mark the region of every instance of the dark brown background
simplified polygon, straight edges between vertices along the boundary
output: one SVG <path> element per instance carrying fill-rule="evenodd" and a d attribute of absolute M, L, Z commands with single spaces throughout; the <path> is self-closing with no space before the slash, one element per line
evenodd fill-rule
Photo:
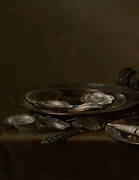
<path fill-rule="evenodd" d="M 138 50 L 139 44 L 139 1 L 121 0 L 73 0 L 58 0 L 26 0 L 22 1 L 14 0 L 0 0 L 0 74 L 1 90 L 7 96 L 10 92 L 29 85 L 48 83 L 71 83 L 78 82 L 84 83 L 91 82 L 114 83 L 117 72 L 125 66 L 131 66 L 139 68 L 139 54 Z M 0 104 L 2 105 L 2 111 L 4 111 L 3 104 L 8 99 L 2 95 Z M 7 102 L 7 109 L 9 107 Z"/>
<path fill-rule="evenodd" d="M 10 97 L 11 93 L 27 87 L 41 84 L 68 83 L 86 83 L 90 82 L 109 83 L 114 84 L 117 72 L 125 66 L 132 66 L 139 69 L 139 2 L 136 0 L 83 0 L 26 0 L 22 1 L 14 0 L 0 0 L 0 96 L 0 111 L 2 117 L 17 112 L 15 107 L 11 102 Z M 137 149 L 129 146 L 119 144 L 112 141 L 102 139 L 101 142 L 95 140 L 96 144 L 82 145 L 73 145 L 57 147 L 57 153 L 54 148 L 43 148 L 38 146 L 28 139 L 29 143 L 26 143 L 26 139 L 21 142 L 11 141 L 7 138 L 1 142 L 7 144 L 6 152 L 3 150 L 4 153 L 9 152 L 10 162 L 13 166 L 13 170 L 10 175 L 15 177 L 13 179 L 29 178 L 38 179 L 39 178 L 72 180 L 85 179 L 102 179 L 106 178 L 121 179 L 136 179 L 138 161 L 138 154 Z M 7 175 L 3 175 L 2 180 L 7 178 Z M 8 171 L 12 165 L 7 165 Z M 54 155 L 48 156 L 52 151 Z M 42 151 L 40 156 L 37 154 Z M 20 156 L 22 154 L 24 161 Z M 38 166 L 42 162 L 43 165 Z M 36 168 L 34 163 L 37 163 Z M 67 163 L 65 167 L 64 163 Z"/>
<path fill-rule="evenodd" d="M 31 84 L 52 83 L 70 83 L 79 82 L 84 83 L 91 82 L 114 83 L 116 74 L 123 66 L 131 66 L 139 68 L 139 54 L 138 50 L 139 44 L 139 1 L 121 0 L 85 0 L 73 0 L 68 1 L 60 0 L 59 1 L 53 0 L 26 0 L 22 1 L 14 0 L 0 0 L 0 72 L 1 86 L 7 89 L 13 89 L 22 88 Z"/>

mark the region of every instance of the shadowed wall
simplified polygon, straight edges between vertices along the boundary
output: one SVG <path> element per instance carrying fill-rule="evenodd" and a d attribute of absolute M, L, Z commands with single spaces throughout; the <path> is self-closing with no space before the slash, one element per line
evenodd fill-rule
<path fill-rule="evenodd" d="M 2 101 L 8 104 L 6 95 L 21 88 L 38 84 L 47 83 L 51 84 L 58 83 L 84 83 L 91 82 L 114 83 L 115 81 L 116 73 L 125 66 L 131 66 L 139 68 L 139 25 L 138 21 L 139 15 L 139 1 L 119 0 L 109 0 L 105 1 L 101 0 L 85 0 L 73 0 L 68 1 L 60 0 L 58 1 L 54 0 L 50 1 L 40 0 L 26 0 L 22 1 L 14 0 L 0 0 L 0 74 L 1 92 L 4 93 Z"/>

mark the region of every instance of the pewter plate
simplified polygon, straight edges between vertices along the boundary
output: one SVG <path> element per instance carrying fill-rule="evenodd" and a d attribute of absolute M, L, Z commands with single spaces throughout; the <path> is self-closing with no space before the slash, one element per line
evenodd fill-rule
<path fill-rule="evenodd" d="M 15 93 L 13 97 L 14 102 L 19 105 L 25 108 L 29 111 L 36 112 L 44 114 L 65 115 L 84 115 L 95 114 L 99 114 L 107 112 L 111 112 L 123 110 L 131 107 L 139 103 L 139 93 L 136 91 L 132 89 L 119 86 L 113 86 L 105 84 L 74 84 L 70 85 L 61 85 L 45 86 L 37 88 L 37 89 L 50 92 L 55 90 L 61 93 L 62 95 L 60 100 L 69 102 L 70 103 L 74 105 L 79 104 L 80 104 L 80 101 L 83 94 L 88 91 L 89 92 L 101 91 L 107 94 L 112 95 L 115 99 L 113 103 L 109 105 L 102 109 L 95 109 L 87 111 L 79 112 L 73 111 L 75 112 L 71 112 L 66 109 L 45 108 L 40 107 L 26 101 L 25 97 L 28 92 L 34 90 L 34 88 L 27 89 L 22 91 L 22 92 Z"/>

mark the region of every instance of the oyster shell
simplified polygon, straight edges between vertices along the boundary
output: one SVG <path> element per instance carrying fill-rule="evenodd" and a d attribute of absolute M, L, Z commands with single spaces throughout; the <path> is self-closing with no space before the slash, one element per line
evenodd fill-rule
<path fill-rule="evenodd" d="M 115 98 L 111 95 L 106 94 L 103 92 L 99 91 L 97 92 L 89 92 L 84 95 L 81 99 L 82 101 L 88 103 L 92 103 L 97 106 L 104 106 L 110 104 L 114 101 Z"/>
<path fill-rule="evenodd" d="M 67 123 L 63 121 L 61 121 L 58 119 L 54 117 L 50 116 L 46 115 L 48 116 L 36 115 L 36 120 L 37 118 L 36 124 L 38 128 L 38 129 L 42 130 L 47 128 L 51 128 L 57 130 L 64 130 L 70 127 L 70 124 Z"/>
<path fill-rule="evenodd" d="M 6 119 L 4 122 L 9 125 L 16 126 L 23 126 L 27 125 L 32 124 L 34 123 L 36 119 L 34 117 L 27 114 L 16 114 L 18 115 L 14 115 L 7 118 Z"/>
<path fill-rule="evenodd" d="M 69 108 L 73 107 L 71 104 L 65 101 L 51 100 L 47 100 L 49 101 L 42 102 L 38 102 L 39 105 L 44 108 Z"/>
<path fill-rule="evenodd" d="M 40 104 L 45 104 L 46 101 L 51 100 L 58 100 L 62 95 L 59 91 L 55 90 L 40 89 L 37 89 L 30 91 L 25 94 L 25 100 L 29 103 L 39 108 L 40 108 Z"/>
<path fill-rule="evenodd" d="M 74 108 L 70 109 L 73 111 L 82 112 L 94 109 L 99 109 L 105 106 L 95 104 L 91 102 L 88 103 L 84 103 L 79 105 L 75 105 Z"/>
<path fill-rule="evenodd" d="M 89 110 L 95 109 L 99 109 L 103 108 L 107 105 L 112 103 L 113 102 L 115 98 L 111 95 L 105 94 L 104 92 L 98 91 L 94 91 L 96 92 L 89 92 L 85 93 L 81 99 L 81 101 L 85 102 L 79 105 L 76 105 L 71 109 L 78 112 L 88 111 Z"/>

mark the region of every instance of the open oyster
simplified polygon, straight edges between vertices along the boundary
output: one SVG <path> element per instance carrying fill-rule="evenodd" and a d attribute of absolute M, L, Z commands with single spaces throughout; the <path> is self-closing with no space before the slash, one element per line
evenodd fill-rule
<path fill-rule="evenodd" d="M 82 111 L 87 111 L 93 109 L 99 109 L 103 108 L 107 105 L 112 104 L 113 100 L 114 102 L 114 97 L 111 95 L 105 94 L 104 92 L 98 91 L 94 91 L 96 92 L 89 92 L 85 93 L 81 99 L 81 101 L 85 102 L 84 103 L 79 105 L 75 105 L 73 109 L 75 110 L 73 111 L 84 112 Z"/>
<path fill-rule="evenodd" d="M 62 108 L 64 109 L 73 107 L 72 106 L 72 105 L 66 101 L 61 100 L 62 94 L 60 91 L 56 90 L 39 89 L 34 90 L 30 91 L 25 94 L 25 100 L 29 103 L 39 108 L 45 109 L 50 108 Z"/>
<path fill-rule="evenodd" d="M 27 125 L 32 124 L 35 122 L 35 118 L 34 117 L 27 114 L 18 114 L 16 115 L 15 115 L 8 117 L 5 121 L 6 124 L 14 126 L 23 126 Z"/>
<path fill-rule="evenodd" d="M 91 92 L 85 93 L 83 97 L 81 99 L 82 101 L 88 103 L 92 102 L 94 104 L 99 105 L 103 105 L 101 106 L 111 104 L 114 100 L 115 99 L 112 95 L 104 94 L 106 93 L 99 91 L 95 91 L 97 92 Z"/>
<path fill-rule="evenodd" d="M 29 103 L 34 105 L 35 106 L 40 108 L 40 103 L 43 107 L 43 104 L 49 100 L 49 101 L 53 101 L 57 100 L 62 96 L 60 92 L 57 90 L 53 90 L 41 89 L 38 89 L 30 91 L 25 94 L 25 100 Z"/>
<path fill-rule="evenodd" d="M 65 101 L 53 100 L 48 100 L 50 101 L 39 102 L 38 104 L 44 108 L 70 108 L 73 106 L 71 104 Z"/>
<path fill-rule="evenodd" d="M 77 112 L 83 112 L 83 111 L 87 111 L 92 109 L 99 109 L 103 107 L 101 105 L 98 105 L 91 102 L 88 103 L 83 103 L 84 104 L 76 105 L 74 106 L 74 108 L 72 109 L 73 111 L 77 111 Z M 104 106 L 103 106 L 104 107 Z"/>

